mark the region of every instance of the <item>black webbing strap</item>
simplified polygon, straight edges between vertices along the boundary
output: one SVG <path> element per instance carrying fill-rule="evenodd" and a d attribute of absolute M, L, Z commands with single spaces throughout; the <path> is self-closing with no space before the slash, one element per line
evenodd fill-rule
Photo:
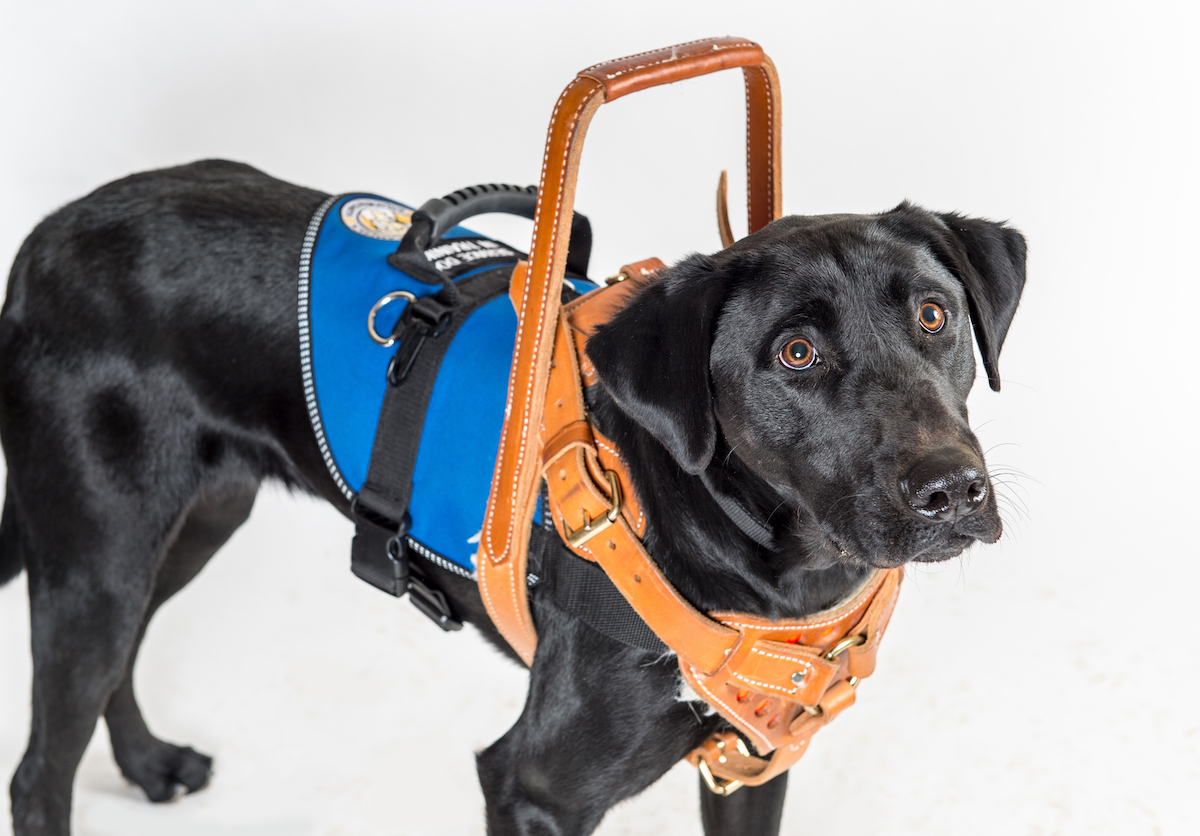
<path fill-rule="evenodd" d="M 637 613 L 620 592 L 600 566 L 577 556 L 563 543 L 552 523 L 549 505 L 543 501 L 543 524 L 541 530 L 535 530 L 530 554 L 537 557 L 537 570 L 551 587 L 554 604 L 563 611 L 581 620 L 594 630 L 628 646 L 660 654 L 668 653 L 669 649 Z"/>
<path fill-rule="evenodd" d="M 507 265 L 464 278 L 450 295 L 443 292 L 420 298 L 406 308 L 392 333 L 400 345 L 388 369 L 388 382 L 372 447 L 366 480 L 351 505 L 357 527 L 352 547 L 351 569 L 355 575 L 392 595 L 403 596 L 411 581 L 403 538 L 409 527 L 408 508 L 412 493 L 412 481 L 426 413 L 441 362 L 458 328 L 477 307 L 507 292 L 513 265 Z"/>

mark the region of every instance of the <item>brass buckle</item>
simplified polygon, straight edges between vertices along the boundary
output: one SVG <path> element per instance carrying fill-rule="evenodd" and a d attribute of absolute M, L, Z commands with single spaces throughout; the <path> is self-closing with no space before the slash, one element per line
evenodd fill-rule
<path fill-rule="evenodd" d="M 707 787 L 714 793 L 721 796 L 727 796 L 743 786 L 743 782 L 735 779 L 729 780 L 720 779 L 712 773 L 711 767 L 701 754 L 697 762 L 697 767 Z M 719 736 L 714 736 L 714 742 L 718 750 L 718 763 L 727 763 L 727 757 L 725 753 L 726 741 Z M 751 754 L 744 741 L 739 736 L 734 739 L 738 751 L 744 758 L 750 758 Z"/>
<path fill-rule="evenodd" d="M 580 547 L 615 523 L 619 516 L 621 503 L 621 494 L 616 474 L 612 471 L 606 469 L 605 476 L 609 484 L 612 501 L 612 506 L 606 513 L 594 521 L 588 516 L 586 511 L 583 512 L 584 524 L 580 529 L 572 529 L 564 516 L 563 521 L 564 532 L 568 545 L 573 548 Z"/>
<path fill-rule="evenodd" d="M 726 781 L 715 776 L 712 772 L 710 767 L 703 757 L 699 757 L 697 766 L 701 776 L 708 789 L 719 796 L 728 796 L 744 785 L 740 780 Z"/>
<path fill-rule="evenodd" d="M 852 647 L 866 643 L 866 637 L 860 633 L 842 639 L 821 657 L 829 662 L 835 662 L 844 651 Z M 819 716 L 823 714 L 823 709 L 818 705 L 799 704 L 804 711 L 813 716 Z M 858 677 L 851 676 L 847 680 L 853 689 L 860 682 Z"/>

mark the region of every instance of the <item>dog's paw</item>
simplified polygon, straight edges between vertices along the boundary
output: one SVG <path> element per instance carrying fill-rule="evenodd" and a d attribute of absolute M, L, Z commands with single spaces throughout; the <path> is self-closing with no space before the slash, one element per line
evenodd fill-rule
<path fill-rule="evenodd" d="M 207 785 L 212 776 L 213 759 L 190 748 L 157 741 L 157 745 L 136 757 L 132 763 L 128 762 L 121 764 L 121 770 L 127 780 L 141 787 L 151 802 L 159 803 L 172 801 L 184 794 L 198 791 Z"/>

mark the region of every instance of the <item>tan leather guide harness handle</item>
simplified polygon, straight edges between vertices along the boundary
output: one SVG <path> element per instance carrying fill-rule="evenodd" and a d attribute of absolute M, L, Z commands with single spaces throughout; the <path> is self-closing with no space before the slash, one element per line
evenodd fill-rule
<path fill-rule="evenodd" d="M 555 328 L 558 321 L 570 226 L 572 214 L 578 167 L 587 126 L 599 105 L 636 91 L 726 69 L 741 68 L 745 79 L 747 110 L 748 212 L 750 232 L 756 231 L 781 215 L 780 154 L 780 98 L 778 80 L 773 64 L 756 43 L 739 38 L 715 38 L 691 42 L 599 64 L 580 72 L 562 93 L 553 112 L 547 140 L 529 258 L 515 269 L 510 292 L 517 312 L 518 326 L 501 440 L 477 558 L 479 584 L 484 603 L 501 633 L 526 663 L 531 665 L 537 639 L 528 605 L 525 572 L 528 538 L 536 501 L 541 470 L 541 423 Z"/>

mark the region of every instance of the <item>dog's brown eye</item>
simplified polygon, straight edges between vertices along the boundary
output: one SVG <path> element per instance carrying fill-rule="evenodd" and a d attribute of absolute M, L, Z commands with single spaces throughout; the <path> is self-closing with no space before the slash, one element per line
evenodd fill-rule
<path fill-rule="evenodd" d="M 919 320 L 923 329 L 930 333 L 936 333 L 941 330 L 945 323 L 946 315 L 944 309 L 938 304 L 931 302 L 926 302 L 921 307 L 919 313 Z"/>
<path fill-rule="evenodd" d="M 798 370 L 806 369 L 814 365 L 818 360 L 818 354 L 812 343 L 806 339 L 798 338 L 787 343 L 780 353 L 779 359 L 787 367 Z"/>

